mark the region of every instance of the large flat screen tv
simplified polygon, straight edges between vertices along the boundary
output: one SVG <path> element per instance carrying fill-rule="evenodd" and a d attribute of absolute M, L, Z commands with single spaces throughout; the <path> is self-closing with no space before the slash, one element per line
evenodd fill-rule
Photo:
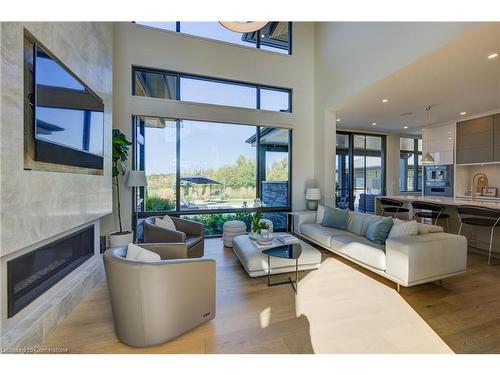
<path fill-rule="evenodd" d="M 43 162 L 103 170 L 104 113 L 104 105 L 102 100 L 87 86 L 61 63 L 35 42 L 34 47 L 34 99 L 35 104 L 34 123 L 35 160 Z"/>

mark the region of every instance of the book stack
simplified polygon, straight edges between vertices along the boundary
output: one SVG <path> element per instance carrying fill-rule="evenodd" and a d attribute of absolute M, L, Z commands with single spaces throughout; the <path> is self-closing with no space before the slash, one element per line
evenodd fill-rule
<path fill-rule="evenodd" d="M 284 234 L 275 234 L 276 238 L 281 242 L 284 244 L 288 245 L 290 244 L 299 243 L 299 239 L 289 234 L 284 233 L 286 234 Z"/>

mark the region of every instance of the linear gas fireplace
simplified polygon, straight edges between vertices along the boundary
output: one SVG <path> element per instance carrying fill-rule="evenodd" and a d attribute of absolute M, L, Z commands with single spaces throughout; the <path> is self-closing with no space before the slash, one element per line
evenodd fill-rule
<path fill-rule="evenodd" d="M 80 265 L 93 256 L 95 244 L 94 239 L 94 224 L 71 234 L 7 262 L 8 298 L 8 318 L 12 317 Z"/>

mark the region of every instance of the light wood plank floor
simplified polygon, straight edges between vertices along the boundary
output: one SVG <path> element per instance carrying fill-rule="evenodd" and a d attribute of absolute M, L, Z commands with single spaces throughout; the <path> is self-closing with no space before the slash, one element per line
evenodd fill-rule
<path fill-rule="evenodd" d="M 115 336 L 107 289 L 105 281 L 91 292 L 47 339 L 43 347 L 64 347 L 71 353 L 451 353 L 500 353 L 500 266 L 487 266 L 485 256 L 469 254 L 469 269 L 467 273 L 445 280 L 443 285 L 432 283 L 410 288 L 402 288 L 400 295 L 394 289 L 393 283 L 331 253 L 323 252 L 323 263 L 319 270 L 300 274 L 299 296 L 295 295 L 290 285 L 267 288 L 266 278 L 249 278 L 239 263 L 232 249 L 224 248 L 220 239 L 208 239 L 206 243 L 206 256 L 217 260 L 217 318 L 193 330 L 166 344 L 149 348 L 137 349 L 121 344 Z"/>

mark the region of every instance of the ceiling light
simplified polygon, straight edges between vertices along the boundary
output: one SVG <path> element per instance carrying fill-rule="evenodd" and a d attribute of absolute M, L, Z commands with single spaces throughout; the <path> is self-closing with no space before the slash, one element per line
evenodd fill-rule
<path fill-rule="evenodd" d="M 464 111 L 459 113 L 461 114 L 459 115 L 463 115 L 462 116 L 467 114 L 468 113 Z"/>
<path fill-rule="evenodd" d="M 408 126 L 404 126 L 404 129 L 408 129 Z"/>
<path fill-rule="evenodd" d="M 375 126 L 376 124 L 376 122 L 374 122 L 373 121 L 372 126 Z"/>
<path fill-rule="evenodd" d="M 498 57 L 498 53 L 493 53 L 489 55 L 488 54 L 488 59 L 490 59 L 490 60 L 495 58 Z"/>
<path fill-rule="evenodd" d="M 340 122 L 340 120 L 342 119 L 338 118 L 337 117 L 336 122 Z"/>
<path fill-rule="evenodd" d="M 382 103 L 387 103 L 388 101 L 388 99 L 382 99 Z"/>
<path fill-rule="evenodd" d="M 257 31 L 261 29 L 268 24 L 268 21 L 244 21 L 224 22 L 220 21 L 219 23 L 226 28 L 232 31 L 242 33 L 248 33 Z"/>

